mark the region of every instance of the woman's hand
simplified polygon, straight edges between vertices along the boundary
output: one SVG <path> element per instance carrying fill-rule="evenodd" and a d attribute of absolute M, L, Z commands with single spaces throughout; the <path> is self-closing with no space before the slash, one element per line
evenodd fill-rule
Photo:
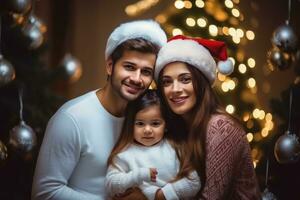
<path fill-rule="evenodd" d="M 150 177 L 152 182 L 156 182 L 156 176 L 158 173 L 156 168 L 150 168 Z"/>
<path fill-rule="evenodd" d="M 155 196 L 155 200 L 166 200 L 164 195 L 161 189 L 160 189 L 158 190 L 157 191 Z"/>

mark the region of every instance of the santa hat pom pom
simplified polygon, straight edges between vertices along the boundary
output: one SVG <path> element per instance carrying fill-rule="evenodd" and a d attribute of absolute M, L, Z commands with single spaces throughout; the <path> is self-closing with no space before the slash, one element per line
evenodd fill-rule
<path fill-rule="evenodd" d="M 228 60 L 222 61 L 220 60 L 218 63 L 218 71 L 223 74 L 225 75 L 229 75 L 233 72 L 234 68 L 232 61 L 230 59 L 226 59 Z"/>

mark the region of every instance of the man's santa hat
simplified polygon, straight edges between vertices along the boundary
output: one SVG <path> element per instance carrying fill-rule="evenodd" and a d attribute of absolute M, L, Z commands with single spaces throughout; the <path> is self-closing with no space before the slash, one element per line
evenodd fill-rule
<path fill-rule="evenodd" d="M 194 38 L 181 35 L 177 35 L 169 39 L 168 43 L 163 46 L 160 50 L 157 58 L 154 77 L 157 82 L 158 80 L 159 74 L 164 67 L 168 64 L 174 62 L 179 61 L 187 63 L 195 67 L 201 71 L 207 78 L 212 85 L 214 83 L 216 76 L 217 70 L 224 75 L 228 75 L 232 73 L 234 69 L 233 64 L 228 58 L 227 55 L 226 45 L 224 42 L 212 40 L 208 40 L 199 38 Z M 215 61 L 214 57 L 219 60 L 217 65 Z"/>
<path fill-rule="evenodd" d="M 153 20 L 137 20 L 139 21 L 134 21 L 121 24 L 121 25 L 114 29 L 114 30 L 108 38 L 105 53 L 105 58 L 107 59 L 117 47 L 117 46 L 126 41 L 130 39 L 142 38 L 151 42 L 159 46 L 160 47 L 167 42 L 167 38 L 165 33 L 157 22 Z"/>

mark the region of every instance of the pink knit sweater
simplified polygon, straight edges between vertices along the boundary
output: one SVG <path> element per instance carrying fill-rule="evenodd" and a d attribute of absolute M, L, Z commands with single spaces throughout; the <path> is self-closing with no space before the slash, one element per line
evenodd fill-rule
<path fill-rule="evenodd" d="M 208 125 L 208 129 L 206 147 L 206 181 L 199 200 L 256 200 L 261 199 L 259 188 L 252 162 L 250 147 L 244 132 L 242 128 L 226 115 L 214 115 Z"/>

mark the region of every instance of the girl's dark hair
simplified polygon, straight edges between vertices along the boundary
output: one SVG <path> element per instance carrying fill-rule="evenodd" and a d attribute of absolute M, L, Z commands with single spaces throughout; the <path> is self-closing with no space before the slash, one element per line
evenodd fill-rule
<path fill-rule="evenodd" d="M 128 103 L 125 113 L 126 118 L 125 119 L 120 136 L 111 153 L 108 159 L 108 165 L 110 164 L 114 165 L 113 160 L 113 159 L 116 155 L 122 151 L 127 148 L 127 146 L 133 143 L 134 141 L 133 135 L 135 118 L 137 113 L 142 110 L 150 106 L 157 105 L 159 106 L 161 113 L 163 118 L 165 118 L 165 111 L 164 111 L 162 106 L 161 105 L 161 101 L 158 95 L 156 90 L 153 90 L 147 89 L 144 94 L 135 100 Z"/>

